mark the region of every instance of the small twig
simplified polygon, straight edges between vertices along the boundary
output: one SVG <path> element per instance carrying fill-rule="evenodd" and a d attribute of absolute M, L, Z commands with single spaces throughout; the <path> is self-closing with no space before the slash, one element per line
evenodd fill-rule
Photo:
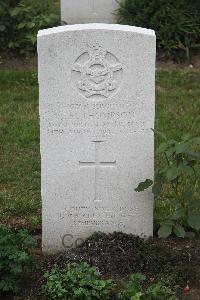
<path fill-rule="evenodd" d="M 119 246 L 116 247 L 119 248 L 125 255 L 125 253 L 124 249 Z"/>

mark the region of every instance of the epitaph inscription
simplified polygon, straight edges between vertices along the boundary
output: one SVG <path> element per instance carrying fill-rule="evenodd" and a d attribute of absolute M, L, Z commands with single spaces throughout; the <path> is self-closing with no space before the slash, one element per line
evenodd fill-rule
<path fill-rule="evenodd" d="M 88 44 L 88 50 L 79 56 L 76 60 L 73 67 L 72 72 L 72 77 L 79 92 L 87 98 L 94 100 L 100 100 L 105 99 L 112 95 L 116 92 L 120 85 L 122 78 L 122 65 L 114 55 L 107 51 L 97 42 L 91 45 Z"/>

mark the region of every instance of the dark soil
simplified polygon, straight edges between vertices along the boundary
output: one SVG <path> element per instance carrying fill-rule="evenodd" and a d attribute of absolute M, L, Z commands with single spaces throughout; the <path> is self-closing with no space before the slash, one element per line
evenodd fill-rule
<path fill-rule="evenodd" d="M 0 53 L 0 69 L 37 69 L 37 56 L 29 57 L 30 58 L 22 57 L 17 57 L 13 55 L 8 55 L 4 53 Z"/>
<path fill-rule="evenodd" d="M 105 234 L 97 233 L 85 241 L 82 245 L 75 249 L 70 249 L 64 253 L 53 256 L 43 256 L 41 253 L 41 236 L 36 236 L 38 251 L 38 257 L 43 269 L 30 275 L 26 275 L 23 281 L 22 290 L 22 295 L 14 299 L 18 300 L 27 299 L 34 300 L 44 298 L 40 293 L 41 286 L 44 282 L 43 274 L 50 269 L 55 263 L 62 267 L 73 262 L 87 262 L 91 265 L 96 266 L 102 278 L 112 278 L 118 281 L 125 279 L 131 274 L 140 272 L 146 275 L 148 283 L 155 282 L 161 278 L 169 280 L 173 289 L 175 289 L 180 300 L 200 300 L 200 239 L 184 239 L 176 238 L 164 239 L 152 238 L 148 240 L 143 240 L 138 237 L 121 233 Z M 186 285 L 188 281 L 191 290 L 186 294 L 182 291 Z"/>
<path fill-rule="evenodd" d="M 138 237 L 121 233 L 114 233 L 110 234 L 96 233 L 81 246 L 75 249 L 73 249 L 51 259 L 50 262 L 54 261 L 56 263 L 61 266 L 76 261 L 78 262 L 85 261 L 94 266 L 96 266 L 102 276 L 116 277 L 121 278 L 126 277 L 133 273 L 140 272 L 145 274 L 150 277 L 155 277 L 159 274 L 167 274 L 173 282 L 180 281 L 179 274 L 179 270 L 183 271 L 185 263 L 189 259 L 187 251 L 182 249 L 181 255 L 170 251 L 170 248 L 167 250 L 154 239 L 146 240 L 146 241 Z M 187 276 L 183 276 L 183 281 L 187 280 Z M 173 268 L 173 274 L 171 273 Z"/>
<path fill-rule="evenodd" d="M 180 300 L 200 300 L 200 239 L 185 239 L 177 238 L 163 239 L 153 238 L 144 240 L 134 236 L 121 233 L 106 234 L 96 233 L 76 249 L 71 249 L 63 253 L 53 256 L 43 256 L 41 252 L 41 235 L 35 236 L 37 244 L 36 251 L 39 262 L 42 268 L 31 274 L 26 274 L 22 280 L 21 289 L 21 293 L 16 297 L 0 298 L 7 300 L 15 299 L 16 300 L 41 300 L 45 298 L 41 295 L 41 287 L 44 282 L 43 274 L 50 269 L 55 263 L 62 267 L 73 262 L 87 262 L 91 265 L 96 266 L 102 278 L 112 278 L 118 281 L 125 279 L 131 274 L 140 272 L 146 275 L 148 283 L 161 279 L 168 279 L 173 289 L 175 289 Z M 188 281 L 191 290 L 186 294 L 182 291 L 186 285 Z"/>

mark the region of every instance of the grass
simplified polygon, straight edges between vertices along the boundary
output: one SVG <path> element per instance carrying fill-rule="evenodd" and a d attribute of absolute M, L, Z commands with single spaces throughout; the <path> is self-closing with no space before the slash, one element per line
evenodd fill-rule
<path fill-rule="evenodd" d="M 155 129 L 165 133 L 169 139 L 179 140 L 181 136 L 187 133 L 194 137 L 199 135 L 200 131 L 200 90 L 199 86 L 200 78 L 200 70 L 182 70 L 179 69 L 175 70 L 166 70 L 158 71 L 156 75 L 156 112 Z M 169 199 L 159 198 L 155 201 L 154 222 L 155 229 L 157 229 L 160 222 L 173 212 L 175 205 Z M 157 148 L 160 143 L 163 142 L 159 136 L 155 134 L 155 148 Z M 162 163 L 162 162 L 160 157 L 156 157 L 155 162 L 155 168 Z"/>
<path fill-rule="evenodd" d="M 38 92 L 37 75 L 35 71 L 20 71 L 0 70 L 0 164 L 1 168 L 0 179 L 0 220 L 4 221 L 10 219 L 20 218 L 24 219 L 32 226 L 40 216 L 41 201 L 40 190 L 40 165 L 39 142 Z M 165 132 L 169 138 L 175 138 L 177 139 L 185 133 L 189 133 L 193 136 L 198 136 L 200 129 L 200 91 L 199 87 L 200 77 L 200 70 L 161 70 L 157 71 L 156 82 L 156 90 L 157 94 L 156 101 L 156 129 Z M 159 202 L 156 208 L 156 214 L 162 216 L 166 215 L 170 206 Z M 156 148 L 160 141 L 156 136 Z M 159 164 L 159 159 L 157 159 L 155 164 Z"/>
<path fill-rule="evenodd" d="M 1 71 L 0 74 L 0 145 L 0 163 L 1 167 L 0 180 L 0 219 L 3 220 L 10 217 L 26 217 L 29 221 L 36 216 L 41 205 L 40 188 L 40 166 L 39 143 L 39 131 L 38 108 L 38 89 L 36 73 L 28 71 Z"/>

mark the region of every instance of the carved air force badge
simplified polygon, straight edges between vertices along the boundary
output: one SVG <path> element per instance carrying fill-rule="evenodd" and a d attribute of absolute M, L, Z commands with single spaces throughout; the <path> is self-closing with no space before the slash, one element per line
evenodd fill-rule
<path fill-rule="evenodd" d="M 88 51 L 80 55 L 76 60 L 73 67 L 72 73 L 74 80 L 75 85 L 81 94 L 90 99 L 98 100 L 102 100 L 107 98 L 115 93 L 118 89 L 120 85 L 122 79 L 122 75 L 123 69 L 122 65 L 115 56 L 111 53 L 105 50 L 102 46 L 97 43 L 88 46 Z"/>

